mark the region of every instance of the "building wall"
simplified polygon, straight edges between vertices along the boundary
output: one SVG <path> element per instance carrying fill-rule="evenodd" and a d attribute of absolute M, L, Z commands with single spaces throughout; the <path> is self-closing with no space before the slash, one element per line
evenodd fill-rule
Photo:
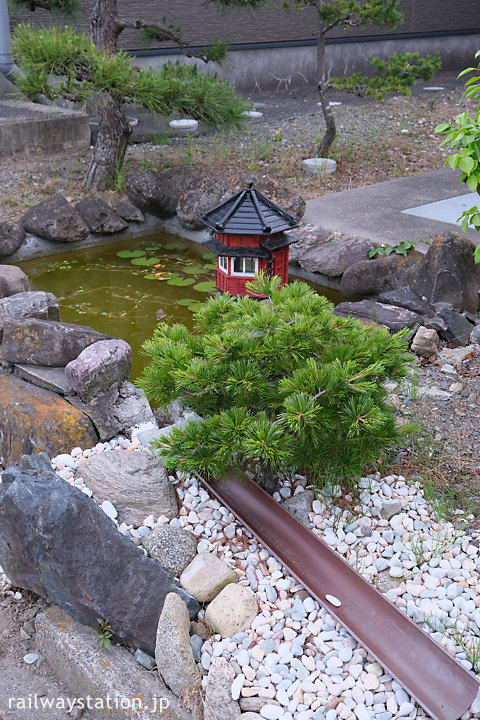
<path fill-rule="evenodd" d="M 193 46 L 202 47 L 213 41 L 216 36 L 231 43 L 231 51 L 224 69 L 219 70 L 220 76 L 232 82 L 240 90 L 287 89 L 313 83 L 315 74 L 315 9 L 311 7 L 293 11 L 283 9 L 283 0 L 273 0 L 265 7 L 256 11 L 235 8 L 220 12 L 203 0 L 144 0 L 139 13 L 137 4 L 127 0 L 118 0 L 119 16 L 133 19 L 140 15 L 144 19 L 165 17 L 175 26 L 181 27 L 184 38 Z M 458 70 L 473 63 L 474 53 L 480 46 L 480 15 L 479 0 L 399 0 L 398 8 L 404 15 L 404 22 L 394 29 L 372 26 L 346 31 L 335 29 L 328 35 L 327 62 L 330 74 L 336 75 L 369 70 L 368 55 L 387 57 L 395 51 L 418 51 L 423 54 L 440 50 L 444 69 Z M 141 32 L 127 29 L 120 36 L 119 45 L 136 55 L 136 63 L 143 67 L 157 67 L 172 57 L 173 47 L 171 42 L 149 43 Z M 73 25 L 85 32 L 89 31 L 88 15 L 92 4 L 91 0 L 79 0 L 82 10 L 70 18 L 41 11 L 31 13 L 24 11 L 12 13 L 12 24 L 22 21 L 44 24 Z M 207 71 L 219 69 L 208 66 Z"/>

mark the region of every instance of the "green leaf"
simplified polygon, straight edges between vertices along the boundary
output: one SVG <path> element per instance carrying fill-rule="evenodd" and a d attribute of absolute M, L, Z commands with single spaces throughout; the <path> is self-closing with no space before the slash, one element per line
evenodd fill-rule
<path fill-rule="evenodd" d="M 215 290 L 216 286 L 215 282 L 211 281 L 206 281 L 195 284 L 193 289 L 199 292 L 210 292 Z"/>
<path fill-rule="evenodd" d="M 204 267 L 207 271 L 208 270 L 214 269 L 213 270 L 217 269 L 218 265 L 218 263 L 206 263 L 204 266 Z"/>
<path fill-rule="evenodd" d="M 455 154 L 448 157 L 447 161 L 450 166 L 454 171 L 458 166 L 459 159 L 457 154 Z"/>
<path fill-rule="evenodd" d="M 206 252 L 207 253 L 202 254 L 202 258 L 207 260 L 215 258 L 217 258 L 217 255 L 214 253 L 210 251 Z"/>
<path fill-rule="evenodd" d="M 187 245 L 187 244 L 181 241 L 173 241 L 175 242 L 170 242 L 164 245 L 163 247 L 168 250 L 186 249 Z"/>
<path fill-rule="evenodd" d="M 468 179 L 468 185 L 471 191 L 474 192 L 477 190 L 478 184 L 478 180 L 476 176 L 475 175 L 471 175 Z"/>
<path fill-rule="evenodd" d="M 167 281 L 167 284 L 171 286 L 175 286 L 182 287 L 191 285 L 196 281 L 192 278 L 174 278 Z"/>
<path fill-rule="evenodd" d="M 136 258 L 145 255 L 145 251 L 143 250 L 135 249 L 137 250 L 122 250 L 116 253 L 117 256 L 121 258 Z"/>
<path fill-rule="evenodd" d="M 439 123 L 435 128 L 435 133 L 442 133 L 450 129 L 451 127 L 449 124 L 445 123 Z"/>
<path fill-rule="evenodd" d="M 200 274 L 204 272 L 204 270 L 202 266 L 198 266 L 195 265 L 191 266 L 187 266 L 183 267 L 183 272 L 187 274 Z"/>
<path fill-rule="evenodd" d="M 131 259 L 131 263 L 135 265 L 146 266 L 151 266 L 159 263 L 160 259 L 156 257 L 152 258 L 138 257 L 134 257 L 136 258 Z"/>
<path fill-rule="evenodd" d="M 184 299 L 177 300 L 176 303 L 177 304 L 181 306 L 186 306 L 188 307 L 196 303 L 199 304 L 201 303 L 190 298 L 182 298 Z"/>
<path fill-rule="evenodd" d="M 474 168 L 475 164 L 474 159 L 469 156 L 465 156 L 467 157 L 461 157 L 459 161 L 459 165 L 462 170 L 468 175 L 471 173 Z"/>

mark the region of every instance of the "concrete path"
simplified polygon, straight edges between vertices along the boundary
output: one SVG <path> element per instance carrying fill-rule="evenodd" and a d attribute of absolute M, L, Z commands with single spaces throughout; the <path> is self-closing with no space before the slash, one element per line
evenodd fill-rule
<path fill-rule="evenodd" d="M 449 231 L 462 231 L 456 220 L 465 209 L 480 204 L 480 196 L 469 192 L 465 185 L 459 185 L 458 175 L 448 168 L 436 171 L 387 181 L 376 184 L 327 195 L 307 201 L 307 207 L 303 221 L 348 236 L 355 236 L 367 238 L 376 244 L 384 243 L 394 245 L 404 240 L 414 241 L 421 250 L 423 243 L 442 233 Z M 466 236 L 476 243 L 480 243 L 480 232 L 469 229 Z"/>

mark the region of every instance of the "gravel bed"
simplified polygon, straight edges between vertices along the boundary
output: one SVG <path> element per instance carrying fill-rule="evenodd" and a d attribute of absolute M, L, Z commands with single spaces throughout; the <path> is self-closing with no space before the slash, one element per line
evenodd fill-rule
<path fill-rule="evenodd" d="M 171 476 L 182 505 L 177 519 L 147 517 L 139 528 L 118 524 L 111 502 L 101 504 L 121 532 L 138 545 L 151 528 L 165 523 L 188 530 L 199 540 L 198 551 L 211 551 L 236 570 L 240 584 L 250 587 L 258 599 L 259 613 L 249 629 L 226 640 L 215 634 L 200 646 L 195 644 L 196 658 L 206 677 L 213 656 L 224 656 L 236 671 L 231 697 L 250 704 L 266 720 L 383 720 L 428 717 L 406 692 L 329 613 L 318 605 L 277 560 L 262 548 L 222 505 L 207 492 L 196 478 L 180 473 Z M 378 473 L 361 479 L 359 501 L 347 511 L 332 504 L 342 490 L 336 486 L 318 494 L 308 519 L 308 527 L 409 616 L 469 670 L 480 645 L 480 532 L 467 530 L 470 518 L 460 514 L 455 523 L 438 520 L 424 497 L 421 484 L 397 475 L 382 476 Z M 125 448 L 137 453 L 153 451 L 121 436 L 90 449 L 76 448 L 51 460 L 58 475 L 91 497 L 92 493 L 80 478 L 73 479 L 74 472 L 90 454 Z M 307 480 L 299 475 L 282 485 L 274 496 L 277 501 L 305 492 Z M 390 521 L 381 517 L 384 506 L 392 507 L 392 503 L 400 503 Z M 9 593 L 7 578 L 2 577 L 3 590 Z"/>

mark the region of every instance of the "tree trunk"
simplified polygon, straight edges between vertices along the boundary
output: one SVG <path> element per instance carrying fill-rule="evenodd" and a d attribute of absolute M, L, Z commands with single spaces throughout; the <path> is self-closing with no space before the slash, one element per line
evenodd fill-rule
<path fill-rule="evenodd" d="M 317 149 L 318 156 L 326 158 L 336 135 L 336 131 L 335 118 L 327 97 L 327 92 L 329 83 L 326 76 L 325 51 L 325 46 L 326 30 L 319 18 L 317 32 L 317 85 L 319 93 L 321 106 L 326 125 L 326 131 L 322 140 Z M 322 0 L 317 0 L 316 7 L 320 6 Z"/>
<path fill-rule="evenodd" d="M 99 126 L 99 132 L 90 163 L 83 183 L 85 187 L 102 190 L 113 182 L 116 174 L 122 166 L 131 132 L 131 128 L 126 117 L 121 99 L 105 93 L 101 93 L 96 100 L 96 110 Z"/>
<path fill-rule="evenodd" d="M 278 485 L 278 480 L 276 474 L 274 473 L 270 464 L 261 462 L 259 465 L 259 472 L 258 483 L 268 494 L 273 495 Z"/>
<path fill-rule="evenodd" d="M 122 32 L 118 22 L 117 0 L 95 0 L 90 16 L 91 38 L 97 48 L 113 54 L 116 52 L 118 35 Z"/>
<path fill-rule="evenodd" d="M 101 190 L 113 182 L 115 175 L 120 169 L 123 163 L 131 130 L 125 114 L 122 100 L 107 93 L 97 95 L 96 102 L 96 115 L 99 125 L 99 132 L 90 163 L 83 183 L 85 187 L 94 188 Z M 116 53 L 118 36 L 122 30 L 118 21 L 117 0 L 95 0 L 90 16 L 91 38 L 96 47 L 112 54 Z"/>

